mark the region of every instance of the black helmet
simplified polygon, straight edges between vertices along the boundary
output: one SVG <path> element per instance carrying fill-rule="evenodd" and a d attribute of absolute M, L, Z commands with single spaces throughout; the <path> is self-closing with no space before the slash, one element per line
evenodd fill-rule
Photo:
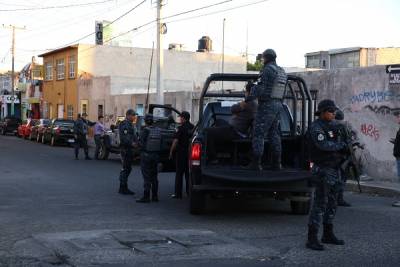
<path fill-rule="evenodd" d="M 178 116 L 183 118 L 187 121 L 191 120 L 190 119 L 190 113 L 186 111 L 182 111 L 180 115 Z"/>
<path fill-rule="evenodd" d="M 340 121 L 344 120 L 344 114 L 342 110 L 338 109 L 335 114 L 335 120 L 339 120 Z"/>
<path fill-rule="evenodd" d="M 318 105 L 317 111 L 315 113 L 316 116 L 318 116 L 323 112 L 329 109 L 334 109 L 335 111 L 338 110 L 338 109 L 334 101 L 330 99 L 326 99 L 321 101 L 320 101 Z"/>
<path fill-rule="evenodd" d="M 277 59 L 276 58 L 277 56 L 275 51 L 272 49 L 267 49 L 263 52 L 262 56 L 265 58 Z"/>
<path fill-rule="evenodd" d="M 148 114 L 145 115 L 144 120 L 146 123 L 152 124 L 153 122 L 153 114 L 148 113 Z"/>
<path fill-rule="evenodd" d="M 134 109 L 128 109 L 126 112 L 126 116 L 133 115 L 133 116 L 137 115 L 137 114 Z"/>

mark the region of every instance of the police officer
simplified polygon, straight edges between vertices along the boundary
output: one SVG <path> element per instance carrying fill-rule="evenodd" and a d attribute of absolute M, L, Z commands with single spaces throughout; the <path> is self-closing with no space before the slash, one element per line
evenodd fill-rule
<path fill-rule="evenodd" d="M 140 142 L 141 154 L 140 158 L 141 162 L 140 164 L 144 182 L 144 193 L 142 198 L 137 200 L 136 202 L 143 203 L 147 203 L 151 201 L 158 202 L 158 180 L 157 175 L 158 171 L 157 168 L 159 160 L 159 153 L 161 149 L 161 132 L 160 128 L 153 126 L 153 114 L 146 114 L 144 119 L 145 123 L 145 127 L 142 129 L 140 136 Z M 151 200 L 150 197 L 150 191 L 151 193 Z"/>
<path fill-rule="evenodd" d="M 119 131 L 120 143 L 120 147 L 122 163 L 122 169 L 120 173 L 120 178 L 119 176 L 120 184 L 119 193 L 126 195 L 134 195 L 134 192 L 128 189 L 128 177 L 131 172 L 132 168 L 133 158 L 133 148 L 137 143 L 138 139 L 136 131 L 134 127 L 133 122 L 137 114 L 133 109 L 127 109 L 126 116 L 125 120 L 120 123 L 118 127 Z"/>
<path fill-rule="evenodd" d="M 283 108 L 282 103 L 285 91 L 287 80 L 287 76 L 284 70 L 276 64 L 276 55 L 275 51 L 271 49 L 268 49 L 263 52 L 262 56 L 264 64 L 264 68 L 260 74 L 261 78 L 258 84 L 252 88 L 250 96 L 258 99 L 258 105 L 253 132 L 252 146 L 253 152 L 252 162 L 247 167 L 247 169 L 251 169 L 262 170 L 262 166 L 261 162 L 264 151 L 264 138 L 266 134 L 270 143 L 269 146 L 271 149 L 272 160 L 271 164 L 273 170 L 281 170 L 281 140 L 279 128 L 280 114 Z"/>
<path fill-rule="evenodd" d="M 183 176 L 185 176 L 185 182 L 186 194 L 189 194 L 189 157 L 188 155 L 189 151 L 190 138 L 194 127 L 190 122 L 190 113 L 186 111 L 182 111 L 180 115 L 181 125 L 178 127 L 174 137 L 172 145 L 170 149 L 170 153 L 169 158 L 172 159 L 173 157 L 173 153 L 176 152 L 176 166 L 175 189 L 175 193 L 170 197 L 177 199 L 182 199 Z"/>
<path fill-rule="evenodd" d="M 91 122 L 86 119 L 88 114 L 84 113 L 82 115 L 78 113 L 77 118 L 77 119 L 74 124 L 75 149 L 75 159 L 78 160 L 79 153 L 79 149 L 82 148 L 84 149 L 85 157 L 86 160 L 92 160 L 89 156 L 89 150 L 87 142 L 88 127 L 93 125 L 95 124 Z"/>
<path fill-rule="evenodd" d="M 340 165 L 343 160 L 343 153 L 347 148 L 347 144 L 336 135 L 335 113 L 337 109 L 334 101 L 327 99 L 320 102 L 316 114 L 319 118 L 313 122 L 307 134 L 310 152 L 310 158 L 313 163 L 312 172 L 315 176 L 313 183 L 315 187 L 314 198 L 309 217 L 308 230 L 308 240 L 306 244 L 307 247 L 314 250 L 323 250 L 324 248 L 318 239 L 318 231 L 322 220 L 323 223 L 323 231 L 322 242 L 330 244 L 343 245 L 344 241 L 337 238 L 333 232 L 333 221 L 336 211 L 336 205 L 337 197 L 341 182 L 340 173 Z"/>
<path fill-rule="evenodd" d="M 335 114 L 335 119 L 337 122 L 338 133 L 343 139 L 347 144 L 352 143 L 352 139 L 351 130 L 347 124 L 343 122 L 344 118 L 344 114 L 341 110 L 337 110 Z M 344 191 L 347 180 L 347 172 L 344 170 L 340 169 L 341 171 L 341 179 L 342 177 L 341 183 L 339 189 L 337 203 L 338 206 L 349 207 L 351 206 L 351 204 L 344 200 Z"/>

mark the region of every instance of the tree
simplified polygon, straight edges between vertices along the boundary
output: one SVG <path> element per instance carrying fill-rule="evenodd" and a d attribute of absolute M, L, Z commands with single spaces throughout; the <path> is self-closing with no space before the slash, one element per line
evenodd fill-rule
<path fill-rule="evenodd" d="M 263 66 L 263 65 L 260 60 L 257 60 L 253 63 L 247 62 L 247 71 L 261 71 Z"/>

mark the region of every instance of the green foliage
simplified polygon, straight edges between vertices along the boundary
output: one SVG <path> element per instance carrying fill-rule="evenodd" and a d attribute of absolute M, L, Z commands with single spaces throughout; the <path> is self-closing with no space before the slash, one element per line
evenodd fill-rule
<path fill-rule="evenodd" d="M 250 71 L 261 71 L 263 66 L 264 65 L 260 62 L 262 61 L 257 60 L 253 63 L 247 62 L 247 70 Z"/>

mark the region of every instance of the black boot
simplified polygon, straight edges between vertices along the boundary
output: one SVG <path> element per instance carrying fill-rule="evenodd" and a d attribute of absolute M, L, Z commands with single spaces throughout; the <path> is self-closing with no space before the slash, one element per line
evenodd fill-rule
<path fill-rule="evenodd" d="M 148 191 L 144 191 L 143 197 L 135 201 L 138 203 L 149 203 L 151 201 L 150 198 L 150 192 Z"/>
<path fill-rule="evenodd" d="M 324 224 L 323 236 L 322 237 L 321 242 L 331 244 L 340 245 L 344 245 L 344 241 L 339 239 L 334 235 L 333 230 L 333 224 Z"/>
<path fill-rule="evenodd" d="M 343 197 L 343 193 L 340 193 L 338 197 L 337 204 L 338 206 L 347 207 L 351 207 L 351 204 L 345 201 Z"/>
<path fill-rule="evenodd" d="M 152 196 L 151 200 L 154 202 L 158 202 L 159 201 L 158 196 L 158 184 L 153 184 L 152 187 Z"/>
<path fill-rule="evenodd" d="M 120 183 L 119 193 L 125 195 L 134 195 L 135 193 L 133 191 L 129 190 L 127 185 L 128 184 Z"/>
<path fill-rule="evenodd" d="M 308 226 L 308 240 L 306 244 L 306 247 L 311 249 L 314 250 L 324 250 L 324 246 L 321 244 L 320 243 L 318 239 L 318 227 L 314 224 L 312 224 Z"/>
<path fill-rule="evenodd" d="M 274 171 L 278 171 L 282 170 L 281 159 L 281 153 L 274 153 L 272 156 L 272 165 L 271 170 Z"/>
<path fill-rule="evenodd" d="M 253 156 L 252 159 L 252 160 L 248 165 L 243 167 L 243 169 L 250 170 L 254 170 L 261 171 L 263 170 L 261 162 L 262 157 L 257 156 Z"/>

